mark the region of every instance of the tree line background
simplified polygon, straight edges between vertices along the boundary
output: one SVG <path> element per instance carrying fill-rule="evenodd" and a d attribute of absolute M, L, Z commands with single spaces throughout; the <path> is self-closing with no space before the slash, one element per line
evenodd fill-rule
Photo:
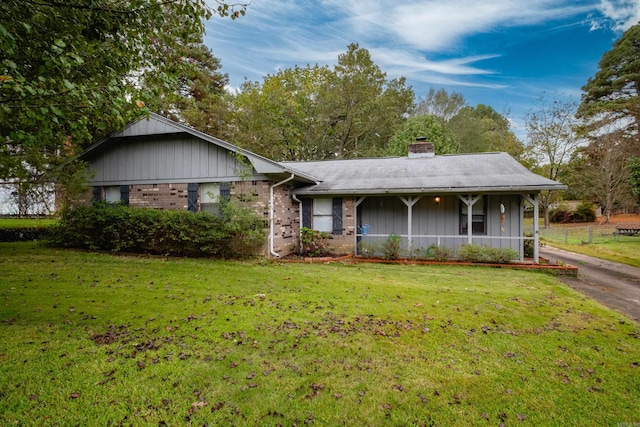
<path fill-rule="evenodd" d="M 585 83 L 579 104 L 558 93 L 542 93 L 526 115 L 526 141 L 519 140 L 511 129 L 509 112 L 498 112 L 486 105 L 469 106 L 463 94 L 434 87 L 425 94 L 416 94 L 403 78 L 391 79 L 372 60 L 368 51 L 355 43 L 348 45 L 333 67 L 322 65 L 295 66 L 264 77 L 262 82 L 246 81 L 238 91 L 228 91 L 228 76 L 222 72 L 222 63 L 203 43 L 204 21 L 215 15 L 235 19 L 245 15 L 247 5 L 216 1 L 213 8 L 203 0 L 2 0 L 0 8 L 0 182 L 10 188 L 15 214 L 25 215 L 50 211 L 54 187 L 70 196 L 82 189 L 88 173 L 76 155 L 97 139 L 124 126 L 128 121 L 153 111 L 276 161 L 392 156 L 406 155 L 408 144 L 420 135 L 435 143 L 437 154 L 501 151 L 509 153 L 534 172 L 569 185 L 567 192 L 542 193 L 541 206 L 548 224 L 550 207 L 561 198 L 591 201 L 601 206 L 607 217 L 615 208 L 635 209 L 640 201 L 640 96 L 640 24 L 628 29 L 601 59 L 597 73 Z"/>

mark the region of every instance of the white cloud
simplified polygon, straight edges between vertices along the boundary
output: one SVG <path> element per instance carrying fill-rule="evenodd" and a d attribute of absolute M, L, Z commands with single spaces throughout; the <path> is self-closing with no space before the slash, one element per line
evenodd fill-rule
<path fill-rule="evenodd" d="M 366 39 L 381 39 L 385 38 L 422 51 L 437 51 L 450 50 L 463 43 L 465 38 L 474 35 L 496 31 L 496 29 L 532 25 L 577 15 L 595 9 L 594 5 L 574 4 L 565 5 L 561 2 L 549 0 L 532 0 L 524 1 L 502 0 L 446 0 L 408 0 L 397 3 L 365 1 L 346 1 L 336 5 L 346 17 L 352 32 Z"/>
<path fill-rule="evenodd" d="M 617 31 L 625 31 L 634 25 L 640 23 L 640 1 L 636 0 L 622 0 L 618 1 L 608 0 L 601 0 L 600 11 L 605 17 L 613 21 L 613 28 Z"/>

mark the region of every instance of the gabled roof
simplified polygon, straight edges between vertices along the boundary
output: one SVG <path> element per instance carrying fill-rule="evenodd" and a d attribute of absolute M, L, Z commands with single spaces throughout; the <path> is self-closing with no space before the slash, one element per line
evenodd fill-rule
<path fill-rule="evenodd" d="M 185 133 L 221 147 L 235 153 L 239 153 L 248 159 L 257 173 L 268 175 L 288 175 L 295 174 L 298 179 L 306 183 L 317 182 L 318 179 L 303 172 L 293 170 L 284 165 L 271 160 L 222 140 L 206 134 L 188 126 L 186 126 L 155 113 L 151 112 L 148 116 L 140 118 L 131 122 L 124 128 L 105 137 L 93 144 L 81 153 L 80 157 L 86 157 L 92 152 L 104 148 L 108 145 L 109 141 L 118 138 L 137 137 L 142 136 Z"/>
<path fill-rule="evenodd" d="M 404 157 L 353 159 L 322 161 L 294 162 L 279 162 L 284 167 L 291 168 L 312 176 L 320 177 L 322 182 L 295 190 L 294 194 L 303 195 L 401 194 L 439 193 L 536 192 L 543 190 L 558 190 L 567 189 L 565 185 L 533 173 L 506 153 L 479 153 L 477 154 L 445 155 L 414 158 Z"/>

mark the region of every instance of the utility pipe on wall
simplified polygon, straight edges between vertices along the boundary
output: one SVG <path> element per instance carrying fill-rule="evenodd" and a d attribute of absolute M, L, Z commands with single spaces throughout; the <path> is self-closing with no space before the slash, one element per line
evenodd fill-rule
<path fill-rule="evenodd" d="M 269 238 L 269 248 L 270 254 L 274 256 L 279 258 L 280 256 L 274 249 L 274 188 L 284 184 L 294 179 L 295 175 L 291 173 L 291 176 L 277 183 L 270 187 L 269 212 L 270 227 Z"/>

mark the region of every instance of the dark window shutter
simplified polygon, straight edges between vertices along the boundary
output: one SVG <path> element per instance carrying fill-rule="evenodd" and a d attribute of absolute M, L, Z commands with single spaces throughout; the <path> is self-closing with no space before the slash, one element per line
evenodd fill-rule
<path fill-rule="evenodd" d="M 129 186 L 127 185 L 121 185 L 120 188 L 121 197 L 121 201 L 127 206 L 129 205 Z"/>
<path fill-rule="evenodd" d="M 333 207 L 332 211 L 333 215 L 333 235 L 342 235 L 343 230 L 342 211 L 342 198 L 333 198 Z"/>
<path fill-rule="evenodd" d="M 94 186 L 93 189 L 93 196 L 92 196 L 94 201 L 100 201 L 102 198 L 102 187 L 100 186 Z"/>
<path fill-rule="evenodd" d="M 312 226 L 312 199 L 306 198 L 302 198 L 302 227 L 311 228 Z"/>
<path fill-rule="evenodd" d="M 198 210 L 198 184 L 196 183 L 188 183 L 188 188 L 187 186 L 188 194 L 188 210 L 192 212 L 197 212 Z"/>
<path fill-rule="evenodd" d="M 222 182 L 224 183 L 220 183 L 220 199 L 224 201 L 229 201 L 231 197 L 231 183 L 227 182 Z"/>

